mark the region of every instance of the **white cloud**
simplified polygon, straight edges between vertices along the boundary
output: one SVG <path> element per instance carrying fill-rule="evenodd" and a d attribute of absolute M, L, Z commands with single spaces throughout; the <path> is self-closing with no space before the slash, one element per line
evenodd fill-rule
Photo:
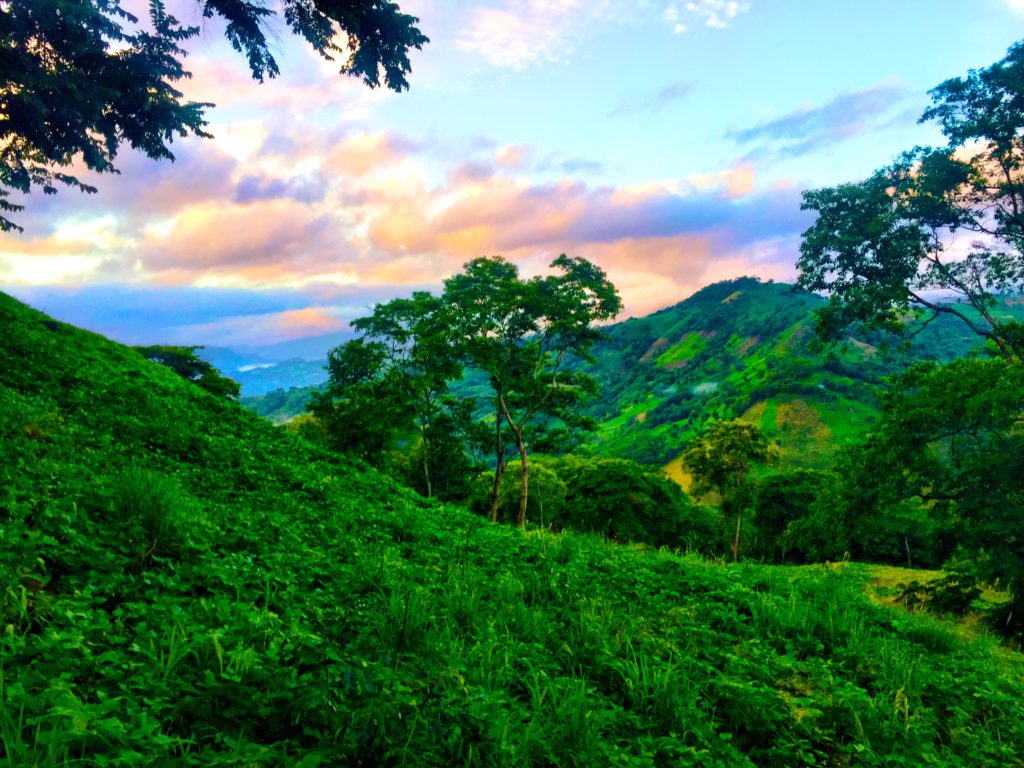
<path fill-rule="evenodd" d="M 1024 16 L 1024 0 L 1004 0 L 1004 3 L 1009 10 L 1014 13 L 1019 15 Z"/>
<path fill-rule="evenodd" d="M 590 4 L 586 11 L 582 10 L 580 0 L 509 0 L 501 7 L 481 7 L 473 10 L 468 26 L 458 35 L 457 45 L 464 50 L 481 55 L 493 66 L 516 69 L 522 69 L 536 62 L 557 60 L 564 55 L 566 36 L 580 21 L 581 14 L 593 13 Z"/>
<path fill-rule="evenodd" d="M 491 0 L 489 5 L 478 5 L 467 13 L 468 21 L 462 26 L 455 39 L 457 47 L 480 56 L 492 66 L 520 70 L 536 64 L 569 59 L 582 39 L 604 31 L 614 31 L 624 26 L 638 26 L 657 18 L 664 7 L 664 0 Z"/>
<path fill-rule="evenodd" d="M 664 12 L 664 17 L 673 27 L 673 31 L 678 34 L 688 31 L 690 27 L 686 22 L 687 19 L 693 19 L 707 27 L 722 29 L 728 27 L 733 20 L 750 9 L 750 3 L 737 0 L 697 0 L 685 4 L 669 3 Z M 1007 0 L 1007 2 L 1024 3 L 1024 0 Z"/>

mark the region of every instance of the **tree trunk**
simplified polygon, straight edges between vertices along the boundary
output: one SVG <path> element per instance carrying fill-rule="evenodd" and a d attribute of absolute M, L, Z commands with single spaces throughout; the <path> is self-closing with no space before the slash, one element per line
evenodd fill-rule
<path fill-rule="evenodd" d="M 424 475 L 426 486 L 426 494 L 429 499 L 433 497 L 429 465 L 430 458 L 429 443 L 425 438 L 423 444 L 423 458 L 422 462 Z"/>
<path fill-rule="evenodd" d="M 491 522 L 496 522 L 497 518 L 499 502 L 499 491 L 501 479 L 505 468 L 505 464 L 501 458 L 496 468 L 491 492 L 490 503 L 490 508 L 488 518 Z"/>
<path fill-rule="evenodd" d="M 521 461 L 521 484 L 519 508 L 518 514 L 517 523 L 520 528 L 525 528 L 526 517 L 528 498 L 528 464 L 526 447 L 522 439 L 522 431 L 518 429 L 515 433 L 516 441 L 516 446 L 519 452 Z"/>
<path fill-rule="evenodd" d="M 496 522 L 499 502 L 500 483 L 505 468 L 504 453 L 504 445 L 501 436 L 501 428 L 503 415 L 499 404 L 496 408 L 495 433 L 495 451 L 497 463 L 490 498 L 490 508 L 488 517 L 491 522 Z"/>
<path fill-rule="evenodd" d="M 732 554 L 734 563 L 738 561 L 738 557 L 740 546 L 741 518 L 741 515 L 738 511 L 736 518 L 736 526 L 735 537 L 732 546 Z"/>

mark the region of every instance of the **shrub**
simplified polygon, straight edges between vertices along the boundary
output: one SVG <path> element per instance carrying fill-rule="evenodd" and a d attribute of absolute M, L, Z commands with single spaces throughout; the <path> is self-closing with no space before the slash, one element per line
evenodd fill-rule
<path fill-rule="evenodd" d="M 184 494 L 174 480 L 135 464 L 131 464 L 113 478 L 112 487 L 112 521 L 121 526 L 133 555 L 138 558 L 139 565 L 145 567 L 154 555 L 178 559 L 186 552 L 191 542 L 190 537 L 195 535 L 197 518 L 192 500 Z"/>

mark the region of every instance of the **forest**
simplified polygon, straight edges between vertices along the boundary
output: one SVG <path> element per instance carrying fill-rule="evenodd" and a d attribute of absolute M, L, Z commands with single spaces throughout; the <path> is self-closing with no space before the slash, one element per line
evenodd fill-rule
<path fill-rule="evenodd" d="M 432 290 L 380 302 L 351 324 L 358 335 L 329 351 L 326 384 L 242 399 L 238 384 L 203 358 L 201 345 L 124 345 L 58 320 L 0 292 L 0 766 L 829 766 L 1015 766 L 1024 754 L 1024 98 L 1024 42 L 999 61 L 937 85 L 920 120 L 936 126 L 945 144 L 911 149 L 863 180 L 803 192 L 813 222 L 802 236 L 795 285 L 746 277 L 713 283 L 672 307 L 621 322 L 622 296 L 596 260 L 562 253 L 538 276 L 497 254 L 471 259 Z M 70 156 L 96 171 L 111 172 L 121 142 L 165 158 L 171 137 L 203 136 L 205 105 L 181 101 L 181 44 L 199 33 L 151 3 L 152 34 L 127 30 L 137 20 L 114 4 L 64 2 L 49 16 L 30 3 L 0 3 L 0 116 L 0 229 L 15 231 L 26 208 L 12 194 L 62 185 L 95 192 L 67 169 Z M 370 87 L 407 88 L 408 53 L 429 41 L 394 3 L 288 2 L 283 11 L 290 30 Z M 261 5 L 206 1 L 258 80 L 278 73 L 272 45 L 260 32 Z M 49 89 L 27 88 L 53 80 L 49 55 L 68 61 L 69 77 Z"/>

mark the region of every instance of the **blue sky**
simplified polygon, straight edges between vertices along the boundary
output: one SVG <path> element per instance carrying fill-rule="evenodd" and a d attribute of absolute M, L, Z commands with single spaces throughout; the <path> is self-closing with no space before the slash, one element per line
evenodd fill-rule
<path fill-rule="evenodd" d="M 801 0 L 640 0 L 491 0 L 487 2 L 404 1 L 432 42 L 414 55 L 410 92 L 369 91 L 280 32 L 278 49 L 283 75 L 262 85 L 249 81 L 244 61 L 209 23 L 190 47 L 188 97 L 218 104 L 208 115 L 216 139 L 177 141 L 175 163 L 157 163 L 125 150 L 118 159 L 122 175 L 97 178 L 98 195 L 30 196 L 20 220 L 25 233 L 0 235 L 0 287 L 57 316 L 129 342 L 253 345 L 342 330 L 375 303 L 420 288 L 434 288 L 474 256 L 500 253 L 535 274 L 562 251 L 595 260 L 621 289 L 628 316 L 674 303 L 711 281 L 746 274 L 792 280 L 800 232 L 810 222 L 799 209 L 801 190 L 864 177 L 904 149 L 941 140 L 932 126 L 916 124 L 932 86 L 993 62 L 1024 32 L 1024 0 L 870 0 L 836 3 Z M 174 9 L 185 22 L 202 23 L 187 0 Z"/>

